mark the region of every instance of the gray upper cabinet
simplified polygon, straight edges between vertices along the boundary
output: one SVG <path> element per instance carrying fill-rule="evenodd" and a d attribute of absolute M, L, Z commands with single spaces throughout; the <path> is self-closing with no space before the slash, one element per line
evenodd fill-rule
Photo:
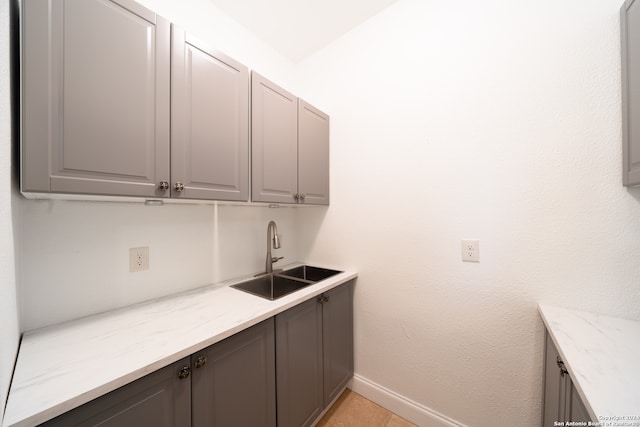
<path fill-rule="evenodd" d="M 22 189 L 24 193 L 59 193 L 160 198 L 249 201 L 249 83 L 248 68 L 213 49 L 131 0 L 64 0 L 49 2 L 25 0 L 23 4 L 22 63 L 23 82 L 22 87 Z"/>
<path fill-rule="evenodd" d="M 212 48 L 176 27 L 172 25 L 172 68 L 171 75 L 172 89 L 171 112 L 171 182 L 172 197 L 202 199 L 245 201 L 249 199 L 248 173 L 249 157 L 249 91 L 248 68 Z"/>
<path fill-rule="evenodd" d="M 252 122 L 252 200 L 260 202 L 291 203 L 296 203 L 298 166 L 297 153 L 297 98 L 293 95 L 255 72 L 252 72 L 251 82 Z"/>
<path fill-rule="evenodd" d="M 28 0 L 23 2 L 22 66 L 22 136 L 22 188 L 24 192 L 47 192 L 162 197 L 164 193 L 157 190 L 157 182 L 169 180 L 170 56 L 170 23 L 154 13 L 129 0 L 65 0 L 49 2 Z"/>
<path fill-rule="evenodd" d="M 329 117 L 312 106 L 255 72 L 252 72 L 251 94 L 252 106 L 252 200 L 259 202 L 284 203 L 329 204 Z"/>
<path fill-rule="evenodd" d="M 627 186 L 640 185 L 640 0 L 626 0 L 621 9 L 621 35 L 622 69 L 623 155 L 623 184 Z"/>
<path fill-rule="evenodd" d="M 300 202 L 308 204 L 329 205 L 329 199 L 329 116 L 299 98 L 298 105 L 298 189 Z"/>

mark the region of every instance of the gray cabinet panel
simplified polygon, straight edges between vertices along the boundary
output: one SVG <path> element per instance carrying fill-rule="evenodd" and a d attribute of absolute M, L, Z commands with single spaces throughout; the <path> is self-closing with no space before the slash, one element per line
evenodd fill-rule
<path fill-rule="evenodd" d="M 564 382 L 560 374 L 560 370 L 557 365 L 557 359 L 559 355 L 555 347 L 549 334 L 545 332 L 545 362 L 544 366 L 545 370 L 544 388 L 543 427 L 553 427 L 554 423 L 564 419 L 564 410 L 561 406 L 564 402 L 560 397 Z"/>
<path fill-rule="evenodd" d="M 298 107 L 298 191 L 301 197 L 301 203 L 310 204 L 329 205 L 329 129 L 329 116 L 299 98 Z"/>
<path fill-rule="evenodd" d="M 274 322 L 271 318 L 193 355 L 192 398 L 193 426 L 228 426 L 275 427 L 276 424 Z M 198 369 L 197 362 L 200 357 L 206 357 L 206 364 Z"/>
<path fill-rule="evenodd" d="M 252 200 L 260 202 L 316 204 L 329 205 L 329 116 L 256 73 L 252 71 L 252 91 L 251 96 L 252 108 Z"/>
<path fill-rule="evenodd" d="M 586 422 L 593 421 L 589 415 L 561 358 L 548 332 L 545 332 L 546 336 L 545 345 L 545 370 L 544 393 L 543 420 L 543 427 L 555 427 L 558 423 L 575 422 Z"/>
<path fill-rule="evenodd" d="M 571 381 L 569 391 L 570 395 L 567 400 L 568 412 L 569 415 L 568 420 L 576 422 L 582 421 L 583 422 L 588 422 L 592 420 L 587 411 L 573 383 Z"/>
<path fill-rule="evenodd" d="M 252 71 L 252 90 L 251 94 L 252 102 L 252 200 L 261 202 L 296 203 L 298 169 L 297 146 L 297 98 L 293 95 L 256 73 Z"/>
<path fill-rule="evenodd" d="M 622 96 L 623 128 L 623 185 L 640 185 L 640 0 L 628 0 L 621 6 L 621 38 L 622 60 Z"/>
<path fill-rule="evenodd" d="M 28 0 L 24 2 L 23 67 L 23 191 L 48 191 L 66 193 L 105 194 L 162 197 L 162 193 L 156 190 L 157 181 L 169 179 L 169 22 L 133 2 L 120 0 L 68 0 L 53 2 L 37 2 Z"/>
<path fill-rule="evenodd" d="M 322 305 L 323 309 L 323 345 L 324 379 L 324 406 L 330 404 L 342 391 L 349 380 L 353 377 L 354 367 L 353 340 L 353 282 L 349 282 L 325 293 L 325 300 Z"/>
<path fill-rule="evenodd" d="M 189 366 L 189 357 L 155 372 L 49 421 L 42 425 L 49 427 L 88 426 L 138 427 L 143 425 L 165 427 L 187 427 L 191 425 L 190 389 L 190 382 L 188 377 L 182 380 L 178 378 L 178 373 L 183 366 Z"/>
<path fill-rule="evenodd" d="M 249 96 L 248 69 L 240 63 L 217 51 L 173 25 L 172 30 L 172 144 L 171 168 L 173 182 L 183 182 L 184 191 L 172 191 L 172 197 L 204 199 L 247 201 L 249 197 L 248 179 L 249 149 Z"/>
<path fill-rule="evenodd" d="M 276 354 L 277 410 L 279 427 L 296 427 L 309 426 L 318 416 L 324 408 L 323 401 L 322 324 L 322 306 L 314 298 L 298 305 L 276 316 Z"/>

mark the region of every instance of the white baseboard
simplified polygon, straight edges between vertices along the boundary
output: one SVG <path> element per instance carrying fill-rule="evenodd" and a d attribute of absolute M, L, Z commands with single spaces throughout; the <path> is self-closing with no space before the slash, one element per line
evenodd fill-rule
<path fill-rule="evenodd" d="M 353 378 L 348 386 L 350 389 L 390 411 L 421 427 L 466 427 L 466 426 L 448 417 L 398 394 L 355 373 Z"/>

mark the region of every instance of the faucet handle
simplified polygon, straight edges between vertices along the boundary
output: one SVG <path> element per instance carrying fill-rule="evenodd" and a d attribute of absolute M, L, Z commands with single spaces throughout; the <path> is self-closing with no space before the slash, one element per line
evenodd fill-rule
<path fill-rule="evenodd" d="M 285 257 L 272 257 L 272 263 L 274 263 L 284 258 Z"/>

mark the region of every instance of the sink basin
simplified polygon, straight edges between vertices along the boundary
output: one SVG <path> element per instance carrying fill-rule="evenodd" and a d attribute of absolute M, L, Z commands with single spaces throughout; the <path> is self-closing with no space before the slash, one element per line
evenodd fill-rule
<path fill-rule="evenodd" d="M 256 277 L 250 280 L 233 285 L 231 287 L 271 300 L 275 300 L 305 287 L 340 273 L 340 271 L 316 267 L 305 265 Z"/>
<path fill-rule="evenodd" d="M 326 279 L 335 275 L 341 273 L 341 271 L 339 271 L 306 265 L 301 266 L 286 270 L 278 273 L 283 276 L 294 277 L 300 279 L 316 282 Z"/>
<path fill-rule="evenodd" d="M 274 300 L 310 285 L 314 282 L 299 280 L 291 277 L 287 277 L 270 274 L 269 275 L 261 276 L 247 281 L 230 286 L 232 287 L 267 299 Z"/>

